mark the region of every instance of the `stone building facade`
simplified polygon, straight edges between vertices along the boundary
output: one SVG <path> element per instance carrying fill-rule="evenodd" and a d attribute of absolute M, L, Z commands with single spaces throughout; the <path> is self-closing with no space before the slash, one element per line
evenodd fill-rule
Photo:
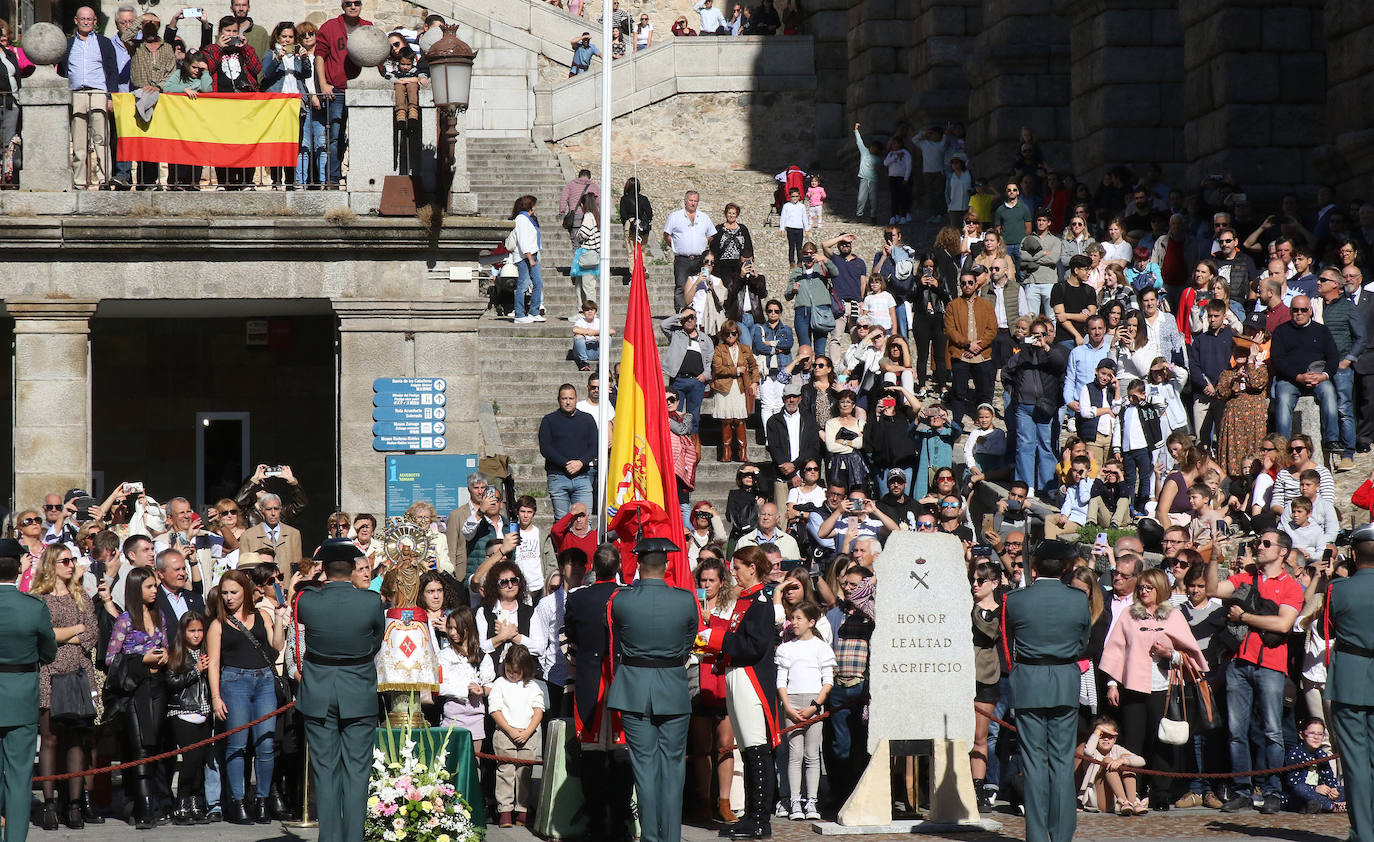
<path fill-rule="evenodd" d="M 1353 195 L 1374 193 L 1374 128 L 1360 104 L 1374 64 L 1374 4 L 1364 0 L 1296 0 L 1281 4 L 1259 0 L 812 0 L 803 4 L 803 28 L 816 39 L 818 137 L 822 150 L 849 150 L 849 129 L 856 120 L 876 134 L 948 121 L 965 122 L 975 169 L 986 174 L 1004 173 L 1016 153 L 1021 127 L 1031 128 L 1050 163 L 1093 183 L 1112 165 L 1158 162 L 1172 183 L 1197 184 L 1207 173 L 1228 172 L 1251 193 L 1268 198 L 1293 189 L 1304 193 L 1320 183 L 1343 185 Z"/>

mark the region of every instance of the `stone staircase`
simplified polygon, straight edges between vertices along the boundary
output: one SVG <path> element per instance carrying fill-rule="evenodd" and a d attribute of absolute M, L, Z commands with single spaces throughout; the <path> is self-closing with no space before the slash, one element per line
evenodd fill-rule
<path fill-rule="evenodd" d="M 556 409 L 557 388 L 571 382 L 585 398 L 588 373 L 579 372 L 571 356 L 571 321 L 579 302 L 568 275 L 573 249 L 558 215 L 558 199 L 566 180 L 554 155 L 546 147 L 526 139 L 494 138 L 468 140 L 468 156 L 471 185 L 481 214 L 506 219 L 516 197 L 527 193 L 538 197 L 537 215 L 541 223 L 545 314 L 548 321 L 520 326 L 490 310 L 480 319 L 479 334 L 483 355 L 480 370 L 482 400 L 490 401 L 501 438 L 501 450 L 510 457 L 518 493 L 535 493 L 538 498 L 546 497 L 546 481 L 536 436 L 542 416 Z M 717 464 L 714 450 L 719 436 L 708 416 L 701 429 L 706 440 L 693 499 L 710 499 L 722 512 L 728 491 L 734 487 L 735 464 Z M 602 226 L 612 244 L 611 324 L 618 333 L 623 331 L 628 293 L 629 263 L 618 224 Z M 672 265 L 649 257 L 646 267 L 650 304 L 655 320 L 672 313 Z M 612 341 L 610 364 L 618 361 L 621 343 L 618 335 Z M 750 456 L 766 459 L 762 446 L 750 442 Z M 543 506 L 538 522 L 547 523 L 549 511 Z M 596 289 L 588 278 L 587 294 L 594 297 Z M 613 191 L 613 219 L 619 191 Z M 609 396 L 609 384 L 603 384 L 602 397 Z"/>

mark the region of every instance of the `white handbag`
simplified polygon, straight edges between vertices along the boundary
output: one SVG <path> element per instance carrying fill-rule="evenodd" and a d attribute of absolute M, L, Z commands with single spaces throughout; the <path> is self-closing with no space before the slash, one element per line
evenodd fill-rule
<path fill-rule="evenodd" d="M 1187 744 L 1190 738 L 1190 729 L 1186 708 L 1186 694 L 1181 671 L 1177 666 L 1170 669 L 1168 688 L 1166 698 L 1166 711 L 1159 724 L 1157 732 L 1158 740 L 1166 744 L 1181 746 Z M 1177 692 L 1178 705 L 1176 710 L 1171 710 L 1170 703 L 1175 692 Z M 1181 719 L 1170 718 L 1170 714 L 1176 714 L 1182 717 Z"/>

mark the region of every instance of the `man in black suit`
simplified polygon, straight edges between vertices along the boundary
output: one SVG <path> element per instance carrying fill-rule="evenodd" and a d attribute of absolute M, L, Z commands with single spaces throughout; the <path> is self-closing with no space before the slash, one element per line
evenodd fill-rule
<path fill-rule="evenodd" d="M 1358 452 L 1367 452 L 1374 441 L 1374 343 L 1368 340 L 1374 336 L 1374 291 L 1366 288 L 1362 272 L 1354 263 L 1341 270 L 1340 275 L 1347 297 L 1352 301 L 1357 312 L 1364 316 L 1366 343 L 1362 353 L 1353 365 L 1356 376 L 1356 396 L 1355 405 L 1360 409 L 1355 413 L 1357 426 L 1356 435 Z M 1328 268 L 1322 272 L 1323 277 L 1336 270 Z"/>
<path fill-rule="evenodd" d="M 775 472 L 774 487 L 775 502 L 780 510 L 786 508 L 788 491 L 795 482 L 799 482 L 798 467 L 808 459 L 820 459 L 820 431 L 813 413 L 801 412 L 802 388 L 800 378 L 794 377 L 785 387 L 783 393 L 784 409 L 770 417 L 765 427 L 767 448 Z"/>
<path fill-rule="evenodd" d="M 633 778 L 624 746 L 616 746 L 615 724 L 606 703 L 610 682 L 610 632 L 607 622 L 607 604 L 619 585 L 617 579 L 620 569 L 619 551 L 613 544 L 601 544 L 593 555 L 594 583 L 568 592 L 565 604 L 563 630 L 568 643 L 568 662 L 573 673 L 573 700 L 574 724 L 581 747 L 579 773 L 588 819 L 586 838 L 620 841 L 631 838 L 630 807 Z"/>
<path fill-rule="evenodd" d="M 162 616 L 169 638 L 177 630 L 180 619 L 187 611 L 196 611 L 203 615 L 207 612 L 204 599 L 199 590 L 199 582 L 188 588 L 189 577 L 186 558 L 180 550 L 168 547 L 155 556 L 154 567 L 159 583 L 156 600 L 156 605 Z"/>

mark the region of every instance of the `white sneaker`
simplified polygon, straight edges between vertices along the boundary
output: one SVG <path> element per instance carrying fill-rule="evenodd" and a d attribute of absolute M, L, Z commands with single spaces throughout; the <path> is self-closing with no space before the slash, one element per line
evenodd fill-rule
<path fill-rule="evenodd" d="M 805 801 L 804 812 L 804 820 L 813 821 L 817 821 L 822 818 L 817 809 L 816 799 L 812 798 Z"/>
<path fill-rule="evenodd" d="M 775 807 L 775 811 L 774 815 L 777 817 L 784 818 L 789 816 L 788 806 L 782 801 L 778 801 Z"/>
<path fill-rule="evenodd" d="M 522 317 L 516 317 L 514 320 L 514 324 L 524 325 L 532 323 L 536 320 L 531 316 L 524 316 Z"/>
<path fill-rule="evenodd" d="M 547 320 L 545 316 L 541 314 L 530 317 L 531 321 L 536 322 L 546 322 Z"/>
<path fill-rule="evenodd" d="M 805 817 L 802 806 L 802 801 L 794 799 L 791 803 L 791 809 L 788 818 L 793 821 L 803 821 Z"/>

